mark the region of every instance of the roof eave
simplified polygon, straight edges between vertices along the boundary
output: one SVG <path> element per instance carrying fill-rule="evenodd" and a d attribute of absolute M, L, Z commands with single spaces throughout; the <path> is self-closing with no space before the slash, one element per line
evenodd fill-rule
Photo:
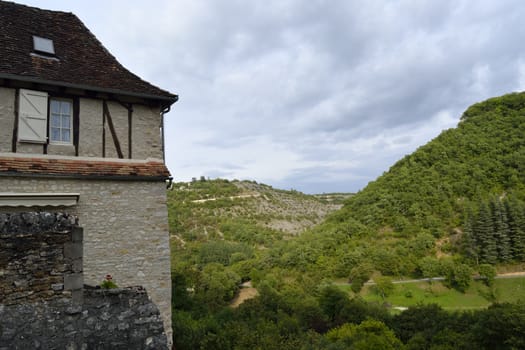
<path fill-rule="evenodd" d="M 19 75 L 6 73 L 0 73 L 0 79 L 7 79 L 33 83 L 72 88 L 98 92 L 112 94 L 141 98 L 160 101 L 164 107 L 170 106 L 178 101 L 178 95 L 173 94 L 159 95 L 127 91 L 118 89 L 104 88 L 87 85 L 41 79 L 36 77 Z"/>

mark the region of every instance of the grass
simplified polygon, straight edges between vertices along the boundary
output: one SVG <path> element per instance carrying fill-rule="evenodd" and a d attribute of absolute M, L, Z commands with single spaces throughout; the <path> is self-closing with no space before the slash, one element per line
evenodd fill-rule
<path fill-rule="evenodd" d="M 512 278 L 498 279 L 495 281 L 496 291 L 496 296 L 498 301 L 503 302 L 516 302 L 520 301 L 525 302 L 525 277 L 517 278 Z"/>
<path fill-rule="evenodd" d="M 486 286 L 480 281 L 474 281 L 466 292 L 462 293 L 446 287 L 440 282 L 433 282 L 431 286 L 428 282 L 408 283 L 403 283 L 395 284 L 393 293 L 384 300 L 375 292 L 372 285 L 368 285 L 364 287 L 360 294 L 367 301 L 383 303 L 386 302 L 394 307 L 407 307 L 419 304 L 429 304 L 434 303 L 439 305 L 445 309 L 456 310 L 485 308 L 494 302 L 512 302 L 525 301 L 525 277 L 516 277 L 495 280 L 494 286 L 490 288 Z M 339 285 L 342 289 L 352 294 L 348 285 Z"/>

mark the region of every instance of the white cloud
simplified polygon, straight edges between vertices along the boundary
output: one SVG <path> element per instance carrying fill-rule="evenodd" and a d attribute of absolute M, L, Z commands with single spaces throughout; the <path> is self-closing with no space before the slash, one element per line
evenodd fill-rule
<path fill-rule="evenodd" d="M 176 180 L 186 180 L 203 175 L 253 179 L 279 186 L 307 191 L 355 191 L 386 170 L 398 159 L 437 136 L 441 130 L 453 127 L 466 107 L 481 100 L 525 87 L 525 57 L 519 44 L 525 40 L 525 28 L 522 24 L 525 8 L 519 0 L 477 1 L 474 6 L 471 1 L 344 1 L 340 2 L 285 0 L 158 0 L 154 1 L 94 0 L 90 2 L 20 0 L 19 2 L 76 13 L 111 52 L 128 68 L 146 80 L 180 95 L 167 118 L 167 162 Z"/>

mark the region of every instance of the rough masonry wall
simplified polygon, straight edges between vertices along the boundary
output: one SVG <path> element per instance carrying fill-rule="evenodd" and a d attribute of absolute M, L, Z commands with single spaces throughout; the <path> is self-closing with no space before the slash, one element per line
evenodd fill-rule
<path fill-rule="evenodd" d="M 0 87 L 0 152 L 11 152 L 12 146 L 12 132 L 14 124 L 15 89 L 6 88 Z"/>
<path fill-rule="evenodd" d="M 148 298 L 146 291 L 140 288 L 107 290 L 101 289 L 84 289 L 82 304 L 73 303 L 66 298 L 13 305 L 0 305 L 0 350 L 53 349 L 109 349 L 113 350 L 144 349 L 168 349 L 168 344 L 166 336 L 163 332 L 163 326 L 158 309 Z"/>
<path fill-rule="evenodd" d="M 83 286 L 82 271 L 82 229 L 76 225 L 75 217 L 62 214 L 24 212 L 22 213 L 0 213 L 0 304 L 9 305 L 67 297 L 71 297 L 78 301 L 81 296 L 81 290 Z"/>
<path fill-rule="evenodd" d="M 66 208 L 42 208 L 48 211 L 63 211 L 77 216 L 84 230 L 84 282 L 94 286 L 100 283 L 106 274 L 111 274 L 119 286 L 142 285 L 148 290 L 151 298 L 159 308 L 164 322 L 168 339 L 171 339 L 171 286 L 170 255 L 165 182 L 125 181 L 59 179 L 53 179 L 18 177 L 0 177 L 0 188 L 13 192 L 39 193 L 46 192 L 60 192 L 81 193 L 77 206 Z M 9 212 L 13 208 L 0 208 L 0 212 Z"/>

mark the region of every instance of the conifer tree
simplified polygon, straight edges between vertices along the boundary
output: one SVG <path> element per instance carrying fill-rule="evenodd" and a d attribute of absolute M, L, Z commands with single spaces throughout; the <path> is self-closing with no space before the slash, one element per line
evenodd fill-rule
<path fill-rule="evenodd" d="M 500 199 L 495 197 L 491 199 L 490 203 L 490 207 L 492 224 L 492 228 L 493 234 L 497 248 L 497 255 L 498 261 L 505 262 L 509 262 L 512 258 L 511 251 L 511 247 L 509 235 L 509 229 L 507 216 L 501 201 Z"/>
<path fill-rule="evenodd" d="M 482 263 L 495 264 L 498 259 L 498 252 L 493 230 L 491 214 L 489 207 L 485 202 L 481 202 L 479 211 L 475 225 L 474 230 L 476 234 L 476 238 L 480 251 L 480 262 Z"/>
<path fill-rule="evenodd" d="M 474 214 L 472 209 L 468 208 L 465 220 L 462 239 L 461 245 L 461 249 L 464 255 L 469 259 L 475 261 L 477 266 L 479 263 L 479 245 L 476 240 L 476 236 L 474 230 L 476 216 Z"/>
<path fill-rule="evenodd" d="M 509 200 L 505 201 L 505 208 L 509 223 L 509 234 L 512 258 L 517 261 L 525 261 L 525 205 L 514 197 L 511 197 Z"/>

